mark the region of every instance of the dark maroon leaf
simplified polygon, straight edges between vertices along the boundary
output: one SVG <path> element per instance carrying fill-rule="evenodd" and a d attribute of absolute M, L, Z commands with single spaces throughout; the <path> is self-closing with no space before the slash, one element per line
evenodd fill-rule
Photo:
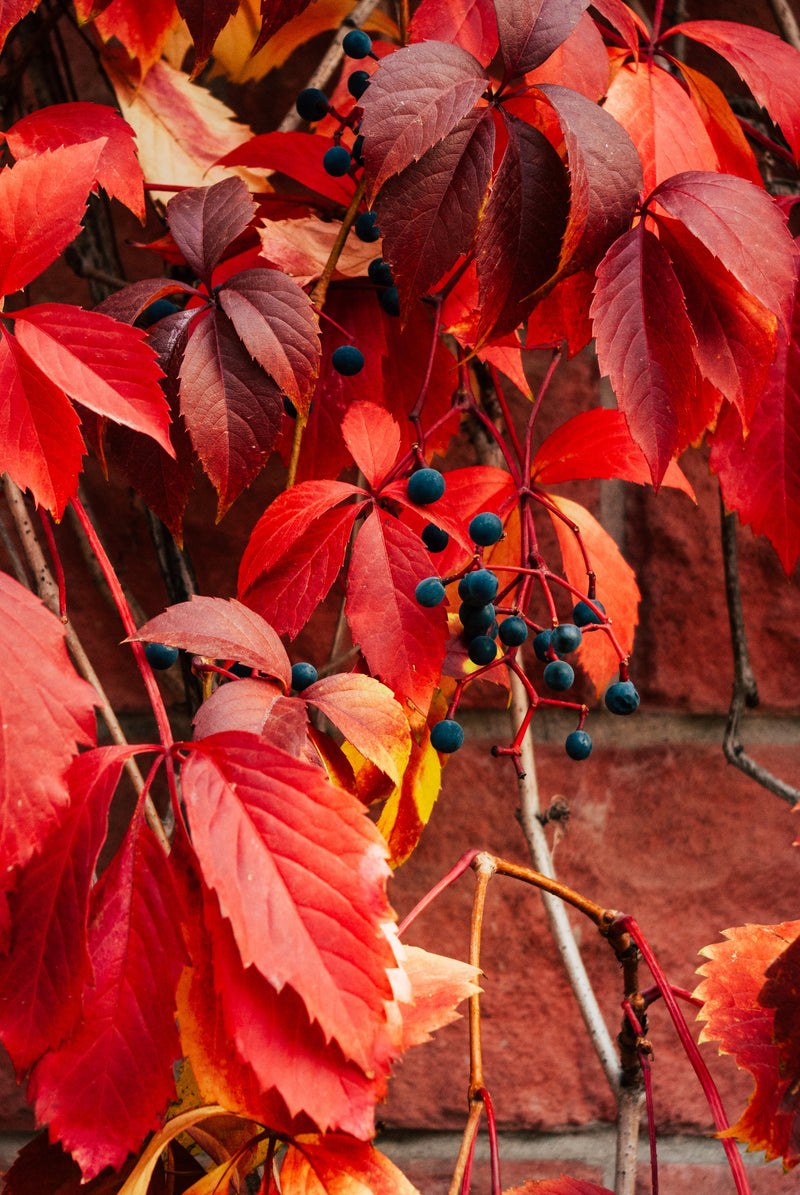
<path fill-rule="evenodd" d="M 210 57 L 215 41 L 231 16 L 235 14 L 239 7 L 239 0 L 176 0 L 176 5 L 181 16 L 187 25 L 194 44 L 195 54 L 192 77 L 198 75 Z"/>
<path fill-rule="evenodd" d="M 659 485 L 671 460 L 688 445 L 692 434 L 687 430 L 696 390 L 695 335 L 687 315 L 683 295 L 668 256 L 654 234 L 641 223 L 613 244 L 599 267 L 594 301 L 591 308 L 601 373 L 609 375 L 621 410 L 625 413 L 631 433 L 647 459 L 655 487 Z"/>
<path fill-rule="evenodd" d="M 589 0 L 529 0 L 525 3 L 515 0 L 494 0 L 498 29 L 500 50 L 505 68 L 505 79 L 531 71 L 545 61 L 556 48 L 564 42 L 589 4 Z"/>
<path fill-rule="evenodd" d="M 640 158 L 632 141 L 622 126 L 599 106 L 572 89 L 552 84 L 543 84 L 538 89 L 556 112 L 565 139 L 571 192 L 569 221 L 561 251 L 562 270 L 573 272 L 595 266 L 611 242 L 627 230 L 639 199 L 643 178 Z"/>
<path fill-rule="evenodd" d="M 385 58 L 371 79 L 370 85 L 362 100 L 364 111 L 361 130 L 365 140 L 364 153 L 366 165 L 368 197 L 372 198 L 386 179 L 404 169 L 452 131 L 473 106 L 489 84 L 482 66 L 468 53 L 457 46 L 438 42 L 426 42 L 408 46 Z"/>
<path fill-rule="evenodd" d="M 167 216 L 172 234 L 188 263 L 210 290 L 212 272 L 221 259 L 227 246 L 246 229 L 256 213 L 256 205 L 243 181 L 238 178 L 229 178 L 209 187 L 188 189 L 177 194 L 167 203 Z"/>
<path fill-rule="evenodd" d="M 663 181 L 650 195 L 648 203 L 655 201 L 670 215 L 680 220 L 730 272 L 739 283 L 785 323 L 790 320 L 797 265 L 797 251 L 782 213 L 772 198 L 763 190 L 746 180 L 730 175 L 698 171 L 687 171 Z"/>
<path fill-rule="evenodd" d="M 130 284 L 103 301 L 94 309 L 124 323 L 132 324 L 150 304 L 161 298 L 176 294 L 196 296 L 198 292 L 195 288 L 179 282 L 168 279 L 146 279 Z"/>
<path fill-rule="evenodd" d="M 541 132 L 511 116 L 507 116 L 508 144 L 494 183 L 479 230 L 475 250 L 482 310 L 478 333 L 479 341 L 484 342 L 491 335 L 501 335 L 517 327 L 534 306 L 534 294 L 556 271 L 569 208 L 569 185 L 562 160 Z"/>
<path fill-rule="evenodd" d="M 640 31 L 645 41 L 649 39 L 649 31 L 643 22 L 623 0 L 592 0 L 592 6 L 612 28 L 616 29 L 622 36 L 625 43 L 635 58 L 638 58 Z M 605 28 L 601 23 L 600 27 Z"/>
<path fill-rule="evenodd" d="M 391 264 L 405 314 L 414 298 L 424 293 L 448 271 L 459 256 L 470 248 L 477 229 L 479 215 L 491 174 L 495 136 L 492 114 L 489 109 L 473 109 L 454 130 L 398 175 L 385 182 L 374 205 L 383 235 L 383 255 Z"/>
<path fill-rule="evenodd" d="M 307 294 L 289 277 L 280 271 L 271 269 L 254 269 L 237 273 L 223 283 L 218 293 L 219 302 L 251 356 L 272 376 L 282 391 L 297 403 L 302 403 L 312 395 L 319 369 L 320 342 L 317 318 Z"/>
<path fill-rule="evenodd" d="M 196 451 L 219 496 L 218 515 L 222 516 L 236 498 L 253 480 L 261 470 L 280 427 L 282 396 L 277 384 L 252 361 L 226 316 L 217 309 L 208 309 L 192 324 L 181 367 L 180 382 L 181 411 Z"/>
<path fill-rule="evenodd" d="M 287 22 L 305 10 L 311 0 L 261 0 L 261 10 L 262 28 L 252 51 L 253 55 Z"/>

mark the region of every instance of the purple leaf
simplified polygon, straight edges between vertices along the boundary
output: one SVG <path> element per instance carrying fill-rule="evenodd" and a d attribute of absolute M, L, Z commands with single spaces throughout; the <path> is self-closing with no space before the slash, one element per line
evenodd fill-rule
<path fill-rule="evenodd" d="M 542 63 L 565 41 L 589 4 L 589 0 L 529 0 L 525 3 L 515 0 L 494 0 L 497 19 L 500 49 L 504 64 L 506 79 L 531 71 Z"/>
<path fill-rule="evenodd" d="M 206 188 L 192 188 L 179 193 L 167 203 L 167 216 L 172 234 L 187 262 L 207 286 L 211 290 L 211 275 L 228 245 L 248 227 L 256 212 L 256 205 L 243 181 L 237 178 L 230 178 Z"/>

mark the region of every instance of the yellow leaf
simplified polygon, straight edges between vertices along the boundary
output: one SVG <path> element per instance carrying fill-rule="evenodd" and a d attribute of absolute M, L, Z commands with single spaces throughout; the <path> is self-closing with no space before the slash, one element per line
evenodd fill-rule
<path fill-rule="evenodd" d="M 416 847 L 422 832 L 430 817 L 441 787 L 441 766 L 438 754 L 430 745 L 429 728 L 426 727 L 421 745 L 412 739 L 411 754 L 400 783 L 389 796 L 378 820 L 378 828 L 385 839 L 390 853 L 390 866 L 396 867 L 406 860 Z"/>
<path fill-rule="evenodd" d="M 179 1114 L 166 1123 L 162 1129 L 153 1136 L 144 1150 L 134 1169 L 117 1195 L 146 1195 L 155 1166 L 164 1148 L 179 1135 L 199 1123 L 214 1116 L 227 1115 L 227 1110 L 219 1105 L 208 1105 Z"/>

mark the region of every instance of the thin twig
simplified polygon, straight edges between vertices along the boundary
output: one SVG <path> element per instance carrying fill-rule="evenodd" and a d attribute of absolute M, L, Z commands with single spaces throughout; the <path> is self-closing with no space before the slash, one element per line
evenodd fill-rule
<path fill-rule="evenodd" d="M 792 11 L 788 0 L 769 0 L 775 19 L 784 40 L 800 51 L 800 24 Z"/>
<path fill-rule="evenodd" d="M 800 791 L 779 778 L 747 754 L 739 734 L 739 724 L 746 708 L 754 708 L 759 700 L 755 676 L 750 662 L 742 603 L 740 578 L 738 569 L 737 518 L 735 513 L 726 514 L 721 500 L 721 536 L 726 595 L 734 660 L 734 676 L 731 701 L 722 746 L 726 760 L 765 788 L 793 806 L 800 801 Z"/>

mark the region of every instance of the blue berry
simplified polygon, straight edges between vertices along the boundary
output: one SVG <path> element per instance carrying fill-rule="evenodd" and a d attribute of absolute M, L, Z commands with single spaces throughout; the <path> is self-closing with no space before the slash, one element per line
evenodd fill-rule
<path fill-rule="evenodd" d="M 400 312 L 399 292 L 396 286 L 391 286 L 381 294 L 379 300 L 382 307 L 387 314 L 394 317 L 399 316 Z"/>
<path fill-rule="evenodd" d="M 145 656 L 152 669 L 163 670 L 170 668 L 177 661 L 179 654 L 178 648 L 160 643 L 153 642 L 145 644 Z"/>
<path fill-rule="evenodd" d="M 285 394 L 283 397 L 283 407 L 286 414 L 292 419 L 296 419 L 298 414 L 297 410 L 292 400 L 288 398 Z"/>
<path fill-rule="evenodd" d="M 296 102 L 296 110 L 302 119 L 311 122 L 318 120 L 327 113 L 329 105 L 327 97 L 324 92 L 317 88 L 305 88 L 299 95 Z"/>
<path fill-rule="evenodd" d="M 497 646 L 493 639 L 486 635 L 479 635 L 470 642 L 468 649 L 468 653 L 470 660 L 476 664 L 483 666 L 487 665 L 493 662 L 496 657 L 497 651 Z"/>
<path fill-rule="evenodd" d="M 291 671 L 291 687 L 299 693 L 317 681 L 318 676 L 316 668 L 308 662 L 300 662 L 293 665 Z"/>
<path fill-rule="evenodd" d="M 497 577 L 490 569 L 478 569 L 467 574 L 464 579 L 464 594 L 461 593 L 461 587 L 459 587 L 459 594 L 468 605 L 479 607 L 493 601 L 498 592 L 499 584 Z"/>
<path fill-rule="evenodd" d="M 576 624 L 567 623 L 556 626 L 552 632 L 551 643 L 557 654 L 567 654 L 576 650 L 582 641 L 582 631 Z"/>
<path fill-rule="evenodd" d="M 363 135 L 360 135 L 355 138 L 351 152 L 354 163 L 359 167 L 363 167 L 365 164 L 363 155 L 364 139 Z"/>
<path fill-rule="evenodd" d="M 482 512 L 474 517 L 469 524 L 469 535 L 475 544 L 481 546 L 490 546 L 496 543 L 503 537 L 503 524 L 498 516 L 490 512 Z"/>
<path fill-rule="evenodd" d="M 393 285 L 393 276 L 391 268 L 388 263 L 385 262 L 382 257 L 374 258 L 369 264 L 368 269 L 368 278 L 376 285 L 390 287 Z"/>
<path fill-rule="evenodd" d="M 445 550 L 449 543 L 449 534 L 445 531 L 432 523 L 428 523 L 421 533 L 421 537 L 423 542 L 430 552 L 439 553 Z"/>
<path fill-rule="evenodd" d="M 407 492 L 409 500 L 417 505 L 430 505 L 442 497 L 445 491 L 446 485 L 444 476 L 437 470 L 430 468 L 423 468 L 410 475 L 407 484 Z"/>
<path fill-rule="evenodd" d="M 533 641 L 534 652 L 537 658 L 541 661 L 547 663 L 550 659 L 549 650 L 551 645 L 552 629 L 545 629 L 536 634 Z"/>
<path fill-rule="evenodd" d="M 366 57 L 371 53 L 372 47 L 372 41 L 370 35 L 365 31 L 361 29 L 353 29 L 346 34 L 342 42 L 342 49 L 347 56 L 354 59 L 362 59 Z"/>
<path fill-rule="evenodd" d="M 327 150 L 323 157 L 323 168 L 330 175 L 334 177 L 341 177 L 348 173 L 351 165 L 351 156 L 348 150 L 343 146 L 334 146 Z"/>
<path fill-rule="evenodd" d="M 141 328 L 146 329 L 168 316 L 175 313 L 179 310 L 175 303 L 164 297 L 161 297 L 150 304 L 141 312 L 136 321 L 137 326 Z"/>
<path fill-rule="evenodd" d="M 576 730 L 569 734 L 565 742 L 565 748 L 568 755 L 575 760 L 585 760 L 591 753 L 593 744 L 590 735 L 586 732 L 582 730 Z"/>
<path fill-rule="evenodd" d="M 457 750 L 463 745 L 464 733 L 459 723 L 451 719 L 445 719 L 433 725 L 430 735 L 430 743 L 436 751 L 443 753 L 451 753 Z"/>
<path fill-rule="evenodd" d="M 459 617 L 468 637 L 484 632 L 491 626 L 495 619 L 495 610 L 493 604 L 487 604 L 482 607 L 474 607 L 465 602 L 459 607 Z"/>
<path fill-rule="evenodd" d="M 573 609 L 573 621 L 579 627 L 602 623 L 603 619 L 593 611 L 591 607 L 584 601 L 579 601 Z M 601 602 L 595 601 L 594 603 L 598 610 L 605 614 L 605 608 Z"/>
<path fill-rule="evenodd" d="M 428 577 L 417 584 L 415 591 L 415 596 L 417 603 L 421 606 L 428 608 L 432 608 L 439 605 L 444 599 L 445 595 L 445 589 L 438 577 Z"/>
<path fill-rule="evenodd" d="M 381 235 L 380 229 L 376 222 L 377 217 L 374 211 L 366 211 L 359 214 L 354 225 L 355 232 L 357 237 L 364 242 L 369 243 L 379 240 Z"/>
<path fill-rule="evenodd" d="M 355 345 L 344 345 L 336 348 L 332 354 L 331 363 L 335 371 L 344 376 L 354 376 L 362 370 L 365 362 L 364 357 L 360 350 Z"/>
<path fill-rule="evenodd" d="M 520 645 L 525 642 L 528 636 L 528 627 L 524 620 L 520 617 L 513 616 L 505 619 L 500 625 L 499 630 L 499 637 L 502 643 L 510 647 L 515 647 Z"/>
<path fill-rule="evenodd" d="M 359 99 L 364 93 L 370 85 L 370 73 L 364 70 L 358 70 L 351 73 L 348 79 L 347 84 L 348 90 L 355 99 Z"/>
<path fill-rule="evenodd" d="M 609 686 L 605 694 L 604 701 L 607 708 L 613 713 L 619 715 L 628 715 L 636 711 L 640 703 L 640 697 L 633 683 L 629 681 L 619 681 Z"/>
<path fill-rule="evenodd" d="M 547 686 L 555 691 L 566 691 L 571 687 L 574 681 L 574 671 L 569 664 L 561 660 L 549 662 L 544 670 L 544 681 Z"/>

